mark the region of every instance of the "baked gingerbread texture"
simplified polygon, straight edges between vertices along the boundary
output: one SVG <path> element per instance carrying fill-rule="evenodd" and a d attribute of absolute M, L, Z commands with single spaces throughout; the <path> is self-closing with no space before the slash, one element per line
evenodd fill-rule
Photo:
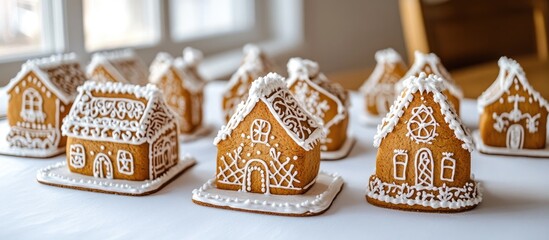
<path fill-rule="evenodd" d="M 321 128 L 314 118 L 305 111 L 289 91 L 283 78 L 275 73 L 271 73 L 259 78 L 253 82 L 245 102 L 239 106 L 227 124 L 222 127 L 214 141 L 217 148 L 216 186 L 220 189 L 258 193 L 285 195 L 292 195 L 305 193 L 314 183 L 319 171 L 320 159 L 320 147 L 319 142 L 323 133 Z"/>
<path fill-rule="evenodd" d="M 501 57 L 498 62 L 500 70 L 496 80 L 478 99 L 478 106 L 480 114 L 479 130 L 482 141 L 485 145 L 518 150 L 519 149 L 542 149 L 546 147 L 547 124 L 547 119 L 549 107 L 548 103 L 529 83 L 521 66 L 515 60 L 505 57 Z"/>
<path fill-rule="evenodd" d="M 406 74 L 407 68 L 400 55 L 392 48 L 376 51 L 375 58 L 377 63 L 372 73 L 360 88 L 360 91 L 365 100 L 365 110 L 366 115 L 378 118 L 384 117 L 397 97 L 395 87 L 396 83 L 400 81 L 402 77 Z"/>
<path fill-rule="evenodd" d="M 223 94 L 222 102 L 222 106 L 225 118 L 225 122 L 229 120 L 236 110 L 238 104 L 247 99 L 247 94 L 252 82 L 256 79 L 274 70 L 274 65 L 262 49 L 255 45 L 249 44 L 243 48 L 244 56 L 241 64 L 236 72 L 231 77 Z"/>
<path fill-rule="evenodd" d="M 7 137 L 10 147 L 19 152 L 25 152 L 27 156 L 44 156 L 64 148 L 67 139 L 61 135 L 61 128 L 62 120 L 68 112 L 75 98 L 78 86 L 84 83 L 85 77 L 75 54 L 65 54 L 63 55 L 56 55 L 46 58 L 30 60 L 23 64 L 21 71 L 12 79 L 6 87 L 6 91 L 9 96 L 7 116 L 10 127 Z"/>
<path fill-rule="evenodd" d="M 433 53 L 426 54 L 416 50 L 414 57 L 415 57 L 413 64 L 405 75 L 401 80 L 401 82 L 407 79 L 411 76 L 415 76 L 418 77 L 422 72 L 428 75 L 433 74 L 437 75 L 442 79 L 442 83 L 445 89 L 443 93 L 454 106 L 458 115 L 460 111 L 460 102 L 463 97 L 463 92 L 453 79 L 449 73 L 443 65 L 441 61 L 437 55 Z M 400 93 L 399 89 L 396 91 Z"/>
<path fill-rule="evenodd" d="M 101 83 L 90 81 L 78 88 L 78 95 L 73 106 L 63 122 L 62 129 L 63 135 L 67 136 L 67 164 L 71 172 L 91 176 L 98 178 L 132 180 L 137 181 L 154 180 L 179 162 L 178 128 L 175 116 L 164 101 L 160 90 L 153 85 L 142 86 L 111 82 Z"/>
<path fill-rule="evenodd" d="M 150 74 L 149 81 L 157 86 L 163 93 L 165 102 L 176 115 L 180 134 L 191 134 L 197 130 L 202 124 L 202 112 L 204 81 L 198 78 L 196 67 L 197 62 L 193 59 L 188 57 L 178 58 L 174 58 L 167 53 L 158 53 L 150 68 L 151 76 Z"/>
<path fill-rule="evenodd" d="M 142 61 L 132 49 L 125 49 L 124 50 L 120 50 L 96 53 L 92 55 L 92 59 L 86 70 L 87 77 L 92 80 L 102 82 L 108 82 L 106 81 L 127 83 L 141 85 L 147 84 L 148 76 L 147 68 Z"/>
<path fill-rule="evenodd" d="M 289 76 L 287 83 L 289 89 L 305 110 L 319 121 L 325 132 L 325 137 L 321 139 L 321 151 L 335 151 L 340 149 L 347 139 L 347 130 L 349 119 L 349 113 L 347 109 L 349 105 L 349 97 L 347 92 L 339 84 L 329 81 L 325 75 L 319 71 L 319 67 L 317 63 L 310 60 L 298 58 L 291 58 L 288 63 L 288 68 Z"/>
<path fill-rule="evenodd" d="M 460 120 L 453 107 L 441 90 L 442 79 L 435 75 L 420 74 L 418 78 L 411 76 L 403 82 L 404 89 L 387 115 L 378 127 L 378 131 L 374 137 L 374 147 L 378 148 L 375 174 L 370 177 L 366 197 L 368 202 L 383 207 L 406 210 L 436 212 L 454 212 L 467 210 L 475 207 L 482 199 L 478 184 L 471 175 L 471 155 L 474 145 L 469 133 Z"/>

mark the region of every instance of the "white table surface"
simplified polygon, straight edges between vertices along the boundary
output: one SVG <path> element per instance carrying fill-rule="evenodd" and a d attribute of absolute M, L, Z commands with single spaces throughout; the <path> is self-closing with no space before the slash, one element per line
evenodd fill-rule
<path fill-rule="evenodd" d="M 38 169 L 62 160 L 64 156 L 48 159 L 30 159 L 0 156 L 0 239 L 119 239 L 333 239 L 539 239 L 549 239 L 549 159 L 536 159 L 482 155 L 477 152 L 473 153 L 473 171 L 484 187 L 484 201 L 473 211 L 455 214 L 437 214 L 406 212 L 375 207 L 366 202 L 364 196 L 367 182 L 374 169 L 376 149 L 372 148 L 372 139 L 376 129 L 359 125 L 359 114 L 363 104 L 357 96 L 353 96 L 351 128 L 358 140 L 349 157 L 343 160 L 331 162 L 322 162 L 321 169 L 341 174 L 345 181 L 343 189 L 329 210 L 320 216 L 310 217 L 283 217 L 240 212 L 200 206 L 192 203 L 190 192 L 214 176 L 216 150 L 212 143 L 215 132 L 204 138 L 192 143 L 183 144 L 181 149 L 193 154 L 199 163 L 156 194 L 143 197 L 133 197 L 104 194 L 52 187 L 37 183 L 35 176 Z M 206 101 L 206 121 L 217 128 L 221 125 L 220 94 L 223 83 L 213 83 L 207 86 Z M 463 105 L 467 125 L 472 126 L 476 125 L 477 112 L 473 101 L 466 101 Z"/>

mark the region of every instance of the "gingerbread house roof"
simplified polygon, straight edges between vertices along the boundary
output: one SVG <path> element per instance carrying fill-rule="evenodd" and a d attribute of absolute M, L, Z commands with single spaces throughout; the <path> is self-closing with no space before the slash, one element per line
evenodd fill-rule
<path fill-rule="evenodd" d="M 391 48 L 380 50 L 375 53 L 375 58 L 377 63 L 372 73 L 360 88 L 360 92 L 367 92 L 373 90 L 375 85 L 381 80 L 386 70 L 385 69 L 386 65 L 399 65 L 406 66 L 402 59 L 400 55 L 395 50 Z"/>
<path fill-rule="evenodd" d="M 261 49 L 257 46 L 252 44 L 248 44 L 243 47 L 244 57 L 242 63 L 235 73 L 231 77 L 227 85 L 225 93 L 229 93 L 229 90 L 235 86 L 243 81 L 247 81 L 248 77 L 252 77 L 254 79 L 265 73 L 267 67 L 262 56 L 264 54 Z"/>
<path fill-rule="evenodd" d="M 77 89 L 79 93 L 69 113 L 65 118 L 61 128 L 63 135 L 90 140 L 133 144 L 137 145 L 155 140 L 168 129 L 173 126 L 175 116 L 168 108 L 162 99 L 161 91 L 153 85 L 140 86 L 115 82 L 100 83 L 93 81 L 89 81 Z M 112 97 L 113 94 L 119 94 L 132 95 L 132 98 L 122 97 Z"/>
<path fill-rule="evenodd" d="M 266 104 L 270 112 L 293 140 L 306 151 L 311 150 L 323 135 L 322 129 L 310 114 L 305 111 L 292 95 L 284 82 L 284 78 L 275 73 L 270 73 L 264 77 L 261 77 L 254 81 L 249 91 L 247 100 L 239 104 L 235 113 L 230 119 L 226 125 L 222 127 L 214 141 L 215 145 L 231 136 L 232 131 L 237 128 L 247 115 L 251 113 L 256 104 L 260 101 Z"/>
<path fill-rule="evenodd" d="M 440 112 L 444 117 L 444 121 L 454 133 L 455 137 L 463 142 L 462 147 L 471 152 L 475 148 L 471 137 L 469 133 L 465 128 L 461 120 L 457 115 L 451 104 L 448 101 L 446 97 L 442 92 L 442 79 L 437 75 L 429 75 L 427 78 L 425 73 L 420 73 L 419 77 L 411 76 L 404 80 L 403 84 L 404 90 L 399 96 L 394 105 L 390 109 L 386 116 L 378 126 L 378 130 L 374 138 L 374 147 L 379 147 L 384 138 L 392 132 L 407 108 L 414 99 L 414 94 L 419 92 L 421 95 L 429 93 L 433 93 L 434 101 L 432 104 L 438 104 L 440 108 Z"/>
<path fill-rule="evenodd" d="M 146 84 L 147 77 L 146 67 L 133 50 L 129 49 L 105 52 L 100 52 L 93 54 L 92 59 L 87 68 L 87 73 L 89 77 L 97 67 L 102 66 L 117 80 L 124 83 L 129 83 L 142 85 Z"/>
<path fill-rule="evenodd" d="M 152 83 L 159 83 L 163 76 L 171 76 L 172 71 L 179 76 L 181 80 L 182 87 L 192 92 L 198 92 L 202 91 L 204 84 L 201 80 L 197 79 L 194 75 L 188 72 L 189 70 L 188 66 L 195 63 L 193 62 L 189 63 L 183 58 L 178 58 L 174 59 L 170 54 L 163 52 L 159 52 L 156 57 L 151 64 L 150 71 L 149 81 Z"/>
<path fill-rule="evenodd" d="M 485 107 L 495 102 L 506 92 L 508 92 L 515 81 L 520 82 L 524 89 L 533 99 L 539 103 L 539 105 L 549 110 L 549 104 L 529 83 L 522 68 L 519 63 L 512 59 L 504 56 L 499 59 L 498 64 L 500 68 L 499 74 L 493 84 L 485 91 L 481 95 L 478 99 L 478 108 L 481 113 Z"/>
<path fill-rule="evenodd" d="M 437 75 L 443 79 L 442 83 L 451 94 L 459 98 L 463 98 L 463 93 L 461 89 L 456 85 L 453 79 L 446 69 L 445 69 L 437 55 L 433 53 L 426 54 L 419 51 L 415 51 L 415 59 L 413 64 L 408 71 L 401 80 L 407 79 L 411 76 L 418 76 L 422 72 L 425 67 L 429 67 L 432 71 L 433 74 Z"/>
<path fill-rule="evenodd" d="M 337 83 L 330 82 L 324 74 L 320 73 L 318 63 L 307 59 L 297 58 L 291 58 L 287 65 L 289 76 L 287 81 L 289 87 L 299 80 L 303 80 L 318 91 L 335 101 L 338 106 L 338 115 L 342 115 L 346 111 L 346 107 L 349 103 L 349 99 L 345 90 Z"/>
<path fill-rule="evenodd" d="M 83 84 L 86 80 L 84 72 L 81 69 L 78 61 L 74 53 L 62 54 L 55 55 L 45 58 L 29 60 L 23 64 L 21 70 L 9 83 L 6 87 L 6 92 L 8 92 L 20 82 L 29 72 L 34 72 L 47 88 L 59 98 L 65 104 L 72 102 L 77 94 L 77 87 Z"/>

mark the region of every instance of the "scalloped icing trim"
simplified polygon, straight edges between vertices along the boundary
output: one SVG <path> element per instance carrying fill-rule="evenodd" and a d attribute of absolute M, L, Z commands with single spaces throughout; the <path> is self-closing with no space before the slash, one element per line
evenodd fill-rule
<path fill-rule="evenodd" d="M 423 95 L 425 93 L 432 93 L 435 104 L 438 104 L 441 112 L 444 117 L 445 122 L 454 133 L 455 137 L 463 142 L 462 147 L 470 152 L 474 150 L 474 144 L 470 135 L 465 129 L 461 120 L 454 112 L 453 108 L 445 96 L 441 91 L 441 82 L 443 81 L 438 75 L 430 75 L 426 77 L 425 73 L 421 73 L 419 77 L 411 76 L 404 80 L 404 89 L 390 109 L 386 116 L 378 126 L 378 130 L 374 138 L 374 147 L 379 147 L 382 141 L 388 134 L 392 132 L 407 108 L 414 98 L 414 93 L 418 92 Z"/>

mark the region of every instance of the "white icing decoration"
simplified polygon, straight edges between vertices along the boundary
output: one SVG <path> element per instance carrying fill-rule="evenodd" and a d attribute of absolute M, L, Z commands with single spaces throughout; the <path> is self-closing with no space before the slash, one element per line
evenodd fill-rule
<path fill-rule="evenodd" d="M 414 95 L 412 94 L 419 92 L 421 95 L 431 93 L 433 94 L 433 104 L 438 104 L 440 108 L 440 112 L 444 117 L 444 121 L 453 132 L 456 138 L 463 142 L 462 147 L 470 152 L 474 150 L 474 145 L 469 133 L 464 127 L 461 120 L 454 111 L 452 106 L 441 91 L 441 78 L 435 75 L 431 75 L 427 78 L 423 72 L 417 77 L 411 76 L 403 82 L 404 89 L 389 112 L 378 127 L 378 131 L 374 137 L 374 146 L 379 147 L 382 141 L 388 134 L 392 132 L 407 108 L 414 99 Z"/>
<path fill-rule="evenodd" d="M 235 113 L 226 125 L 222 127 L 214 141 L 215 146 L 221 141 L 231 137 L 232 132 L 252 110 L 260 100 L 267 105 L 269 111 L 292 139 L 297 144 L 307 151 L 312 149 L 322 136 L 322 130 L 312 116 L 308 114 L 294 98 L 286 86 L 282 77 L 275 73 L 271 73 L 264 77 L 261 77 L 254 81 L 249 91 L 247 100 L 239 105 Z"/>
<path fill-rule="evenodd" d="M 417 143 L 427 143 L 431 144 L 432 142 L 438 134 L 436 132 L 436 127 L 440 124 L 438 124 L 433 116 L 433 109 L 422 104 L 418 107 L 412 108 L 412 117 L 408 120 L 407 125 L 407 131 L 406 136 L 411 138 Z"/>
<path fill-rule="evenodd" d="M 134 160 L 132 155 L 130 152 L 123 150 L 119 150 L 117 154 L 117 162 L 118 172 L 127 175 L 133 175 L 134 171 Z"/>
<path fill-rule="evenodd" d="M 71 146 L 70 144 L 69 157 L 69 161 L 70 165 L 74 168 L 82 168 L 84 167 L 86 162 L 85 155 L 85 149 L 83 145 L 79 144 L 72 144 Z"/>
<path fill-rule="evenodd" d="M 394 150 L 393 161 L 393 178 L 397 180 L 406 180 L 406 172 L 408 161 L 408 155 L 406 150 L 399 149 L 395 149 L 397 150 Z"/>
<path fill-rule="evenodd" d="M 22 100 L 23 98 L 20 115 L 26 122 L 40 122 L 40 123 L 44 122 L 46 115 L 43 111 L 43 102 L 42 97 L 38 91 L 33 88 L 27 88 L 22 95 Z"/>
<path fill-rule="evenodd" d="M 251 141 L 255 143 L 258 143 L 267 144 L 269 138 L 269 134 L 271 130 L 271 125 L 268 121 L 261 119 L 255 119 L 250 127 L 250 131 Z"/>
<path fill-rule="evenodd" d="M 456 161 L 453 157 L 453 153 L 447 152 L 442 152 L 443 156 L 444 156 L 441 161 L 441 172 L 440 179 L 445 181 L 452 182 L 454 181 L 456 162 Z M 449 171 L 449 174 L 445 174 L 448 173 Z M 448 176 L 450 177 L 445 177 Z"/>
<path fill-rule="evenodd" d="M 506 141 L 506 147 L 514 150 L 521 149 L 523 148 L 524 140 L 524 129 L 522 125 L 518 124 L 511 124 L 507 130 Z"/>
<path fill-rule="evenodd" d="M 427 148 L 421 148 L 416 152 L 415 159 L 415 168 L 416 172 L 415 176 L 416 178 L 415 183 L 416 181 L 416 186 L 433 186 L 434 163 L 431 150 Z"/>
<path fill-rule="evenodd" d="M 102 178 L 113 179 L 113 166 L 111 161 L 109 157 L 102 153 L 98 153 L 100 154 L 97 154 L 93 162 L 93 173 L 94 177 L 98 178 Z"/>
<path fill-rule="evenodd" d="M 508 96 L 507 100 L 509 103 L 513 103 L 513 109 L 509 112 L 503 112 L 500 114 L 494 112 L 493 115 L 495 122 L 493 126 L 497 132 L 503 132 L 508 125 L 512 123 L 516 123 L 526 119 L 526 127 L 529 133 L 533 133 L 537 132 L 538 128 L 537 127 L 541 114 L 539 113 L 533 116 L 529 113 L 524 113 L 520 110 L 518 106 L 520 102 L 525 102 L 525 98 L 517 94 L 510 96 Z M 514 125 L 518 125 L 522 131 L 523 126 L 519 124 L 512 124 Z M 508 131 L 508 137 L 509 133 L 510 127 Z"/>
<path fill-rule="evenodd" d="M 400 184 L 383 182 L 376 177 L 368 183 L 367 196 L 374 199 L 391 204 L 402 204 L 412 206 L 416 205 L 428 207 L 435 209 L 443 208 L 452 209 L 457 209 L 477 205 L 482 201 L 482 193 L 479 189 L 479 183 L 467 182 L 463 187 L 449 187 L 444 183 L 441 187 L 431 186 L 411 186 L 406 183 Z"/>
<path fill-rule="evenodd" d="M 501 57 L 498 62 L 500 69 L 498 76 L 492 85 L 477 99 L 478 103 L 478 110 L 482 113 L 487 106 L 502 98 L 503 94 L 509 91 L 510 88 L 515 81 L 522 85 L 524 90 L 528 93 L 529 97 L 536 101 L 539 106 L 549 110 L 549 104 L 529 83 L 521 66 L 513 59 L 505 57 Z M 503 104 L 503 99 L 499 101 Z"/>

